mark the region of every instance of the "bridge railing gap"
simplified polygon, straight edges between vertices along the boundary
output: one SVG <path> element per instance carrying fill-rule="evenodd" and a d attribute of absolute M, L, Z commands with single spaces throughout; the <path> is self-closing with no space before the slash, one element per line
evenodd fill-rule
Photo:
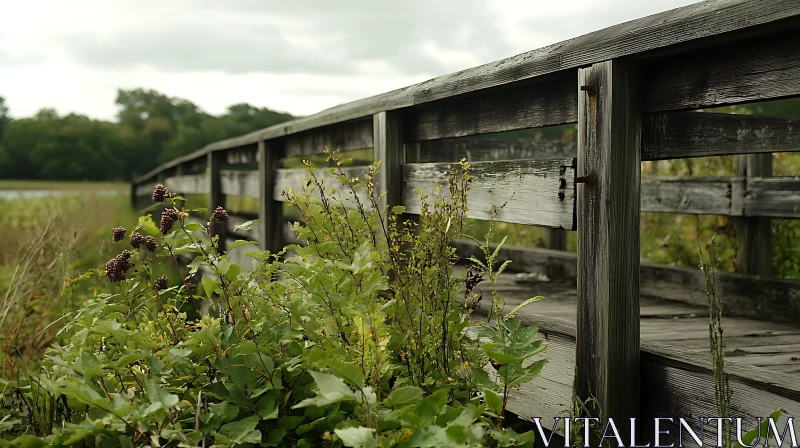
<path fill-rule="evenodd" d="M 538 325 L 548 338 L 550 363 L 540 378 L 516 392 L 509 405 L 521 417 L 565 415 L 573 400 L 573 384 L 579 398 L 596 397 L 604 415 L 620 422 L 629 417 L 713 415 L 714 397 L 709 359 L 690 352 L 641 340 L 639 295 L 707 306 L 700 270 L 640 263 L 639 211 L 732 216 L 738 222 L 739 250 L 736 274 L 721 273 L 723 307 L 730 314 L 791 324 L 800 312 L 800 283 L 770 278 L 770 218 L 800 218 L 800 177 L 771 177 L 772 152 L 800 151 L 800 118 L 748 116 L 694 111 L 699 109 L 800 96 L 800 3 L 795 1 L 711 0 L 632 21 L 506 60 L 452 74 L 210 145 L 170 162 L 134 180 L 131 200 L 140 208 L 158 181 L 178 193 L 208 195 L 210 210 L 234 196 L 258 201 L 259 228 L 243 234 L 273 252 L 290 240 L 281 190 L 300 187 L 305 170 L 287 165 L 289 159 L 321 153 L 323 148 L 370 151 L 382 164 L 376 187 L 389 190 L 383 204 L 406 206 L 408 214 L 420 213 L 414 189 L 430 191 L 443 180 L 452 161 L 471 153 L 474 179 L 470 197 L 470 218 L 486 219 L 489 206 L 510 202 L 497 216 L 500 221 L 546 227 L 545 249 L 505 248 L 502 252 L 518 269 L 577 277 L 577 325 L 534 314 L 524 316 L 526 323 Z M 737 412 L 747 417 L 762 417 L 781 406 L 792 415 L 800 414 L 800 380 L 790 375 L 734 366 L 729 368 Z M 735 177 L 640 177 L 641 161 L 737 154 L 742 161 Z M 578 142 L 499 142 L 474 138 L 483 134 L 574 123 L 578 124 Z M 224 242 L 235 225 L 253 216 L 233 212 L 228 226 L 213 226 Z M 578 254 L 565 252 L 567 232 L 578 231 Z M 347 174 L 364 176 L 366 165 L 345 167 Z M 476 248 L 460 241 L 457 248 L 464 256 Z M 237 164 L 257 166 L 257 170 L 231 170 Z"/>

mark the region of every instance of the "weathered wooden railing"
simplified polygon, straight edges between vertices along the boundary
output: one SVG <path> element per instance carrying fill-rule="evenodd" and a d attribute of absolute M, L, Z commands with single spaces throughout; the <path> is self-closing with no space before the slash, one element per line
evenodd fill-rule
<path fill-rule="evenodd" d="M 209 145 L 135 179 L 132 199 L 149 196 L 155 183 L 162 182 L 175 192 L 210 194 L 210 206 L 224 205 L 226 195 L 258 199 L 260 227 L 249 235 L 267 249 L 279 248 L 285 240 L 281 190 L 299 185 L 305 171 L 281 166 L 285 158 L 319 153 L 324 146 L 342 150 L 373 148 L 374 159 L 383 161 L 378 187 L 388 189 L 387 203 L 407 205 L 409 213 L 418 212 L 413 188 L 430 189 L 443 180 L 447 164 L 468 156 L 473 162 L 475 181 L 469 200 L 471 217 L 485 218 L 488 205 L 509 202 L 497 218 L 503 221 L 551 228 L 550 247 L 564 249 L 563 231 L 578 231 L 578 255 L 545 249 L 505 250 L 524 269 L 544 269 L 578 277 L 577 327 L 544 318 L 531 319 L 548 335 L 550 366 L 540 379 L 518 392 L 511 405 L 522 417 L 563 415 L 571 404 L 573 383 L 581 397 L 596 396 L 606 417 L 671 415 L 684 416 L 715 415 L 710 365 L 705 358 L 639 341 L 639 293 L 702 305 L 706 303 L 700 271 L 639 263 L 639 211 L 726 215 L 741 219 L 742 272 L 764 274 L 768 265 L 768 218 L 800 218 L 800 178 L 772 178 L 762 159 L 772 152 L 800 151 L 800 118 L 778 118 L 697 112 L 693 109 L 800 96 L 800 5 L 798 1 L 713 0 L 639 19 L 534 51 L 323 111 L 317 114 Z M 726 311 L 775 320 L 795 319 L 800 309 L 800 288 L 796 283 L 734 274 L 722 274 Z M 800 414 L 800 381 L 776 373 L 768 377 L 747 369 L 730 367 L 736 415 L 761 416 L 779 407 Z M 640 178 L 640 161 L 739 154 L 746 160 L 736 178 Z M 468 138 L 475 135 L 577 122 L 578 144 L 546 142 L 509 143 Z M 226 170 L 225 164 L 258 163 L 258 171 Z M 357 174 L 365 167 L 347 168 Z"/>

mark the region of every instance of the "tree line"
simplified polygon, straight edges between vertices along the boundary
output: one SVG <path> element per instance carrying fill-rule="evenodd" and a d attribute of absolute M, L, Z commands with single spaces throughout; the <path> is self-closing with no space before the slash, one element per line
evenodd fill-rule
<path fill-rule="evenodd" d="M 153 90 L 143 89 L 119 89 L 115 103 L 121 107 L 116 122 L 92 119 L 86 116 L 72 113 L 61 116 L 52 109 L 43 109 L 30 118 L 12 119 L 4 100 L 0 96 L 0 178 L 9 179 L 96 180 L 128 180 L 174 158 L 198 149 L 211 142 L 244 134 L 292 119 L 292 115 L 243 103 L 230 106 L 225 114 L 218 116 L 210 115 L 188 100 L 168 96 Z"/>

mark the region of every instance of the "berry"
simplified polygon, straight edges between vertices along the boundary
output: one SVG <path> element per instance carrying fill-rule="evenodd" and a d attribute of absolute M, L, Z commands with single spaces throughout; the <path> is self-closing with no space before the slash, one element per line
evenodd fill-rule
<path fill-rule="evenodd" d="M 227 212 L 224 208 L 220 207 L 216 207 L 213 214 L 213 218 L 216 222 L 220 223 L 228 221 L 229 216 Z"/>
<path fill-rule="evenodd" d="M 174 209 L 167 209 L 162 213 L 161 217 L 160 226 L 160 230 L 163 234 L 167 234 L 171 229 L 176 221 L 178 220 L 179 216 L 178 212 Z"/>
<path fill-rule="evenodd" d="M 119 282 L 125 279 L 125 272 L 134 266 L 129 261 L 132 254 L 129 251 L 125 250 L 118 255 L 107 262 L 105 268 L 105 273 L 112 282 Z"/>
<path fill-rule="evenodd" d="M 186 283 L 185 281 L 185 288 L 190 291 L 195 289 L 196 288 L 196 284 L 187 281 Z"/>
<path fill-rule="evenodd" d="M 130 243 L 132 247 L 137 249 L 145 243 L 145 237 L 140 234 L 141 233 L 135 232 L 131 235 L 130 242 Z"/>
<path fill-rule="evenodd" d="M 158 246 L 156 239 L 152 236 L 148 236 L 144 238 L 144 242 L 143 243 L 147 250 L 151 252 L 155 252 L 157 250 Z"/>
<path fill-rule="evenodd" d="M 126 232 L 126 228 L 120 226 L 112 229 L 113 241 L 116 242 L 121 241 L 124 236 Z"/>
<path fill-rule="evenodd" d="M 154 202 L 163 202 L 165 197 L 169 196 L 169 193 L 166 187 L 159 183 L 155 186 L 152 194 L 152 198 Z"/>
<path fill-rule="evenodd" d="M 163 290 L 168 288 L 168 279 L 167 277 L 162 275 L 161 277 L 156 280 L 155 285 L 158 290 Z"/>

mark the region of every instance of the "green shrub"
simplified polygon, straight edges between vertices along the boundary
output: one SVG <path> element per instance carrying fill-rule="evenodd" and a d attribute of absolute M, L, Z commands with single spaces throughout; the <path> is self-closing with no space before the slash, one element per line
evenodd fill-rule
<path fill-rule="evenodd" d="M 325 184 L 308 162 L 310 174 L 303 191 L 286 191 L 287 199 L 303 217 L 293 228 L 303 245 L 293 245 L 276 254 L 253 251 L 253 269 L 235 264 L 206 226 L 189 222 L 182 197 L 172 196 L 160 227 L 150 216 L 142 217 L 135 232 L 158 239 L 158 249 L 152 252 L 142 244 L 110 260 L 105 269 L 111 279 L 124 274 L 114 293 L 89 297 L 47 353 L 40 372 L 16 381 L 4 381 L 0 444 L 12 446 L 355 446 L 532 446 L 533 432 L 519 434 L 503 425 L 507 396 L 512 387 L 534 379 L 546 361 L 530 361 L 544 349 L 534 327 L 526 327 L 511 313 L 486 325 L 471 324 L 469 291 L 463 294 L 464 279 L 454 274 L 455 253 L 450 243 L 462 234 L 466 219 L 466 195 L 470 182 L 468 164 L 454 165 L 447 191 L 432 201 L 421 194 L 422 212 L 418 223 L 401 222 L 402 207 L 381 210 L 372 179 L 380 163 L 374 165 L 366 179 L 347 179 L 335 166 L 330 173 L 339 176 L 341 193 Z M 165 288 L 155 269 L 160 262 L 170 262 L 183 253 L 196 256 L 173 287 Z M 490 256 L 471 278 L 495 279 L 499 271 Z M 353 209 L 342 208 L 343 197 L 355 205 Z M 217 211 L 210 218 L 224 220 L 228 215 Z M 494 296 L 495 311 L 500 312 L 502 300 Z M 194 275 L 202 271 L 202 281 L 195 287 Z M 253 244 L 238 240 L 230 249 Z M 330 154 L 337 167 L 342 163 Z"/>

